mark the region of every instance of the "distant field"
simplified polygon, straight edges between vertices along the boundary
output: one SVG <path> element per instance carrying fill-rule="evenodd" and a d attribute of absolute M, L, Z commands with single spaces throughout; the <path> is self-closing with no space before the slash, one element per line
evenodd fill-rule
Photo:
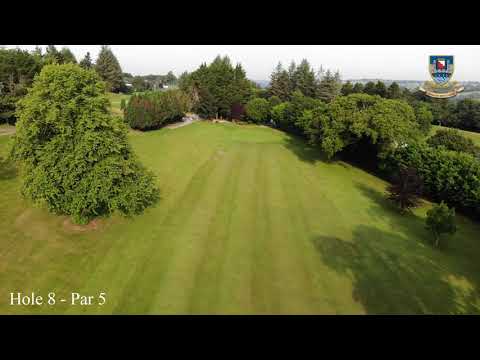
<path fill-rule="evenodd" d="M 480 133 L 472 132 L 456 129 L 457 130 L 463 135 L 468 138 L 472 139 L 473 142 L 478 146 L 480 146 Z M 430 135 L 431 135 L 435 134 L 438 130 L 443 129 L 449 129 L 451 128 L 435 125 L 433 125 L 432 128 Z"/>
<path fill-rule="evenodd" d="M 123 113 L 120 108 L 122 98 L 128 101 L 131 95 L 124 94 L 108 93 L 107 95 L 111 103 L 111 109 L 113 114 L 123 117 Z"/>
<path fill-rule="evenodd" d="M 480 313 L 480 225 L 458 215 L 459 231 L 441 251 L 430 246 L 431 235 L 425 228 L 425 212 L 431 205 L 426 203 L 412 214 L 401 216 L 385 199 L 386 182 L 346 163 L 324 161 L 318 150 L 289 135 L 266 127 L 199 122 L 181 128 L 129 134 L 132 146 L 144 164 L 158 175 L 162 201 L 143 215 L 128 219 L 117 216 L 107 220 L 101 220 L 92 228 L 76 228 L 63 216 L 56 216 L 25 201 L 20 194 L 20 182 L 14 170 L 0 167 L 0 205 L 0 233 L 0 299 L 7 299 L 13 290 L 45 295 L 50 291 L 67 298 L 72 291 L 95 296 L 105 291 L 107 302 L 102 306 L 74 306 L 12 307 L 0 301 L 0 314 L 51 313 L 155 314 L 435 314 Z M 0 154 L 6 151 L 8 136 L 0 137 Z"/>

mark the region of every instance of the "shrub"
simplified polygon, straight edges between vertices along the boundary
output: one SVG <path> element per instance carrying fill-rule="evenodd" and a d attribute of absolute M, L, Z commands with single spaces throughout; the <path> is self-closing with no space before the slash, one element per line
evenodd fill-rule
<path fill-rule="evenodd" d="M 412 167 L 416 169 L 419 176 L 423 179 L 424 189 L 424 193 L 436 201 L 444 201 L 450 206 L 454 206 L 476 216 L 480 216 L 480 160 L 469 154 L 447 150 L 443 147 L 437 148 L 431 147 L 426 144 L 418 143 L 414 143 L 400 147 L 385 156 L 382 167 L 387 173 L 395 173 L 401 166 Z"/>
<path fill-rule="evenodd" d="M 74 64 L 46 65 L 36 78 L 26 97 L 19 102 L 17 113 L 19 119 L 12 152 L 13 158 L 20 162 L 23 182 L 22 194 L 35 201 L 43 203 L 54 213 L 72 215 L 74 222 L 85 223 L 97 216 L 109 215 L 117 209 L 125 215 L 139 214 L 158 199 L 158 191 L 153 174 L 147 171 L 137 159 L 128 142 L 126 126 L 119 117 L 112 116 L 109 111 L 109 102 L 105 94 L 105 85 L 93 70 L 86 70 Z"/>
<path fill-rule="evenodd" d="M 179 121 L 190 108 L 190 102 L 188 97 L 181 90 L 171 90 L 163 92 L 149 92 L 132 95 L 125 109 L 125 121 L 134 129 L 147 130 L 159 128 L 173 122 Z"/>
<path fill-rule="evenodd" d="M 255 123 L 264 123 L 268 121 L 270 116 L 270 107 L 269 103 L 266 99 L 260 98 L 255 98 L 249 101 L 248 101 L 245 107 L 245 112 L 249 120 Z"/>
<path fill-rule="evenodd" d="M 478 157 L 480 153 L 480 148 L 476 146 L 472 140 L 461 135 L 461 134 L 458 130 L 450 129 L 446 129 L 437 131 L 434 135 L 427 140 L 428 144 L 433 147 L 438 147 L 442 146 L 449 150 L 468 153 Z"/>
<path fill-rule="evenodd" d="M 434 205 L 433 208 L 427 211 L 426 224 L 427 228 L 433 233 L 434 237 L 434 244 L 437 248 L 440 244 L 440 235 L 444 234 L 448 234 L 453 235 L 457 230 L 455 222 L 455 208 L 450 209 L 443 201 L 438 205 Z"/>

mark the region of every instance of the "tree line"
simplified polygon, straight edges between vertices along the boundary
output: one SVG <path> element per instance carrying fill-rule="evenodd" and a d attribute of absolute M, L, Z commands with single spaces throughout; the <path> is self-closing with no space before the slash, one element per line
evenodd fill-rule
<path fill-rule="evenodd" d="M 79 64 L 82 68 L 89 69 L 94 69 L 106 85 L 106 90 L 113 92 L 125 92 L 126 88 L 121 67 L 116 57 L 108 46 L 102 46 L 95 64 L 88 52 L 83 59 L 78 62 L 74 55 L 69 48 L 65 47 L 59 50 L 53 45 L 48 45 L 44 51 L 38 46 L 31 52 L 19 49 L 0 49 L 0 122 L 6 122 L 13 123 L 17 120 L 15 112 L 17 102 L 26 95 L 28 89 L 32 84 L 35 76 L 40 73 L 44 66 L 54 64 Z"/>

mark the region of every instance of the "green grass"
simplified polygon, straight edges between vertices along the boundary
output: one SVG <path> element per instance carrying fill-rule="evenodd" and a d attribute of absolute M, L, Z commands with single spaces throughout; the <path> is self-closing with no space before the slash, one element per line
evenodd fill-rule
<path fill-rule="evenodd" d="M 126 94 L 108 93 L 107 92 L 107 96 L 111 103 L 111 107 L 112 113 L 123 117 L 123 113 L 121 109 L 120 110 L 121 100 L 125 99 L 127 102 L 131 95 Z"/>
<path fill-rule="evenodd" d="M 26 202 L 19 194 L 19 180 L 11 170 L 0 175 L 0 313 L 211 314 L 364 314 L 478 313 L 480 309 L 480 225 L 458 215 L 459 231 L 441 250 L 433 249 L 423 222 L 428 203 L 410 215 L 400 216 L 384 198 L 385 183 L 372 175 L 342 162 L 326 163 L 315 149 L 309 148 L 301 141 L 269 128 L 226 124 L 196 123 L 182 128 L 131 134 L 131 141 L 144 164 L 157 173 L 161 190 L 161 202 L 143 215 L 130 219 L 118 216 L 100 221 L 97 230 L 76 231 L 65 223 L 66 217 L 53 215 Z M 12 307 L 6 303 L 10 292 L 35 292 L 45 296 L 50 290 L 67 299 L 72 290 L 87 295 L 108 294 L 105 306 Z M 7 145 L 0 137 L 0 150 Z"/>
<path fill-rule="evenodd" d="M 455 130 L 457 130 L 464 136 L 471 139 L 477 146 L 480 146 L 480 133 L 473 132 L 457 129 Z M 451 129 L 446 127 L 436 125 L 432 125 L 432 129 L 430 132 L 430 136 L 435 134 L 435 133 L 441 129 Z"/>

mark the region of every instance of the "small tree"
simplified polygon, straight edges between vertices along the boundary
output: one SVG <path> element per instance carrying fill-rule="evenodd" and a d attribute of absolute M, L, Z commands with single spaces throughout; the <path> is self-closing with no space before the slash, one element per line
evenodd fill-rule
<path fill-rule="evenodd" d="M 262 123 L 267 121 L 269 117 L 270 111 L 270 107 L 269 103 L 266 99 L 260 98 L 254 98 L 247 103 L 245 107 L 245 111 L 248 119 L 256 123 Z"/>
<path fill-rule="evenodd" d="M 440 244 L 440 234 L 448 234 L 453 235 L 457 230 L 455 222 L 455 209 L 453 208 L 450 209 L 443 201 L 438 205 L 434 205 L 433 208 L 427 211 L 426 225 L 429 230 L 433 233 L 434 237 L 434 244 L 437 248 Z"/>
<path fill-rule="evenodd" d="M 419 197 L 422 193 L 422 180 L 418 175 L 416 170 L 411 167 L 401 167 L 397 175 L 394 177 L 393 182 L 387 189 L 388 193 L 389 193 L 388 198 L 396 204 L 398 205 L 402 212 L 407 211 L 412 208 L 418 206 L 419 202 Z"/>

